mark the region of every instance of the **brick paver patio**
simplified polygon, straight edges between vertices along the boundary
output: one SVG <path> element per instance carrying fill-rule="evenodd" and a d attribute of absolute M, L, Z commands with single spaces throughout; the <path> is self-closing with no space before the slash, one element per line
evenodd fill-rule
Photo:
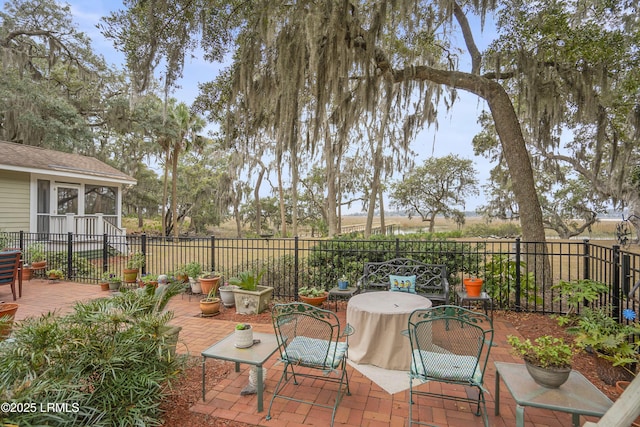
<path fill-rule="evenodd" d="M 277 353 L 265 365 L 267 369 L 265 400 L 265 411 L 257 414 L 256 395 L 241 396 L 239 391 L 247 385 L 248 366 L 242 365 L 239 373 L 233 372 L 207 393 L 205 401 L 195 405 L 191 410 L 226 419 L 273 427 L 286 427 L 315 425 L 324 427 L 330 424 L 331 410 L 298 403 L 278 400 L 274 403 L 271 421 L 264 419 L 272 391 L 281 373 L 282 365 L 277 363 Z M 360 427 L 407 426 L 408 406 L 408 390 L 391 395 L 356 370 L 348 367 L 352 396 L 344 396 L 336 415 L 335 425 Z M 100 291 L 99 286 L 66 282 L 50 282 L 46 280 L 34 279 L 23 283 L 23 296 L 16 301 L 20 306 L 16 315 L 17 320 L 55 310 L 61 312 L 69 311 L 75 301 L 107 296 L 108 292 Z M 233 331 L 236 322 L 199 318 L 199 301 L 195 296 L 190 299 L 186 296 L 176 296 L 168 306 L 176 314 L 172 323 L 183 327 L 180 336 L 179 352 L 200 356 L 200 352 Z M 501 416 L 494 416 L 495 361 L 519 362 L 511 356 L 505 335 L 518 333 L 509 323 L 496 316 L 494 323 L 496 334 L 485 379 L 490 425 L 498 427 L 515 425 L 515 403 L 505 388 L 501 388 Z M 470 405 L 436 399 L 431 399 L 418 405 L 421 419 L 436 426 L 463 427 L 482 426 L 482 419 L 473 415 Z M 543 427 L 572 426 L 570 414 L 532 408 L 528 408 L 525 415 L 526 426 Z M 330 399 L 334 394 L 335 384 L 322 384 L 317 387 L 299 387 L 297 394 L 303 398 L 305 393 L 314 393 L 318 399 Z M 12 302 L 9 286 L 0 288 L 0 301 Z M 254 328 L 260 332 L 274 332 L 270 324 L 258 325 Z M 338 314 L 344 323 L 346 311 L 340 310 Z M 454 388 L 453 393 L 466 393 L 466 389 Z M 438 383 L 431 387 L 442 387 Z"/>

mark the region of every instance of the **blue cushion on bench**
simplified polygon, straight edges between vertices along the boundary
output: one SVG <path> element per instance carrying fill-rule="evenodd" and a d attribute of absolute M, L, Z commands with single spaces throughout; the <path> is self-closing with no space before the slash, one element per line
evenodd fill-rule
<path fill-rule="evenodd" d="M 409 276 L 389 275 L 390 283 L 390 290 L 393 291 L 412 293 L 416 293 L 415 282 L 416 284 L 416 275 Z"/>

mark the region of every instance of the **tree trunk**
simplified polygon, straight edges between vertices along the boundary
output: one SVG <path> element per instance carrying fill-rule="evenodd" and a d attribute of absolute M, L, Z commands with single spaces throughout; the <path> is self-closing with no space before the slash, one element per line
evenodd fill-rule
<path fill-rule="evenodd" d="M 379 204 L 380 220 L 381 234 L 385 235 L 387 234 L 386 229 L 385 215 L 384 206 L 384 202 L 382 186 L 379 186 L 379 190 L 378 188 L 379 194 Z"/>
<path fill-rule="evenodd" d="M 254 194 L 255 216 L 256 214 L 255 223 L 256 233 L 259 234 L 261 233 L 261 210 L 260 197 L 259 192 L 261 185 L 266 170 L 263 166 L 259 173 L 258 177 L 256 181 L 256 186 L 254 190 Z"/>
<path fill-rule="evenodd" d="M 277 171 L 278 187 L 279 203 L 281 223 L 281 237 L 287 237 L 286 212 L 285 207 L 284 192 L 282 178 L 282 167 L 281 162 L 277 162 Z M 295 211 L 295 204 L 294 209 Z"/>
<path fill-rule="evenodd" d="M 173 234 L 177 241 L 179 237 L 179 221 L 177 209 L 177 173 L 179 154 L 179 149 L 177 146 L 174 150 L 172 161 L 172 196 L 171 207 L 173 222 Z"/>
<path fill-rule="evenodd" d="M 519 207 L 523 240 L 533 242 L 546 242 L 542 217 L 542 212 L 535 188 L 532 169 L 522 132 L 516 113 L 507 93 L 501 85 L 494 81 L 480 76 L 464 72 L 440 70 L 424 66 L 418 66 L 407 69 L 392 71 L 395 81 L 400 82 L 409 80 L 428 81 L 467 91 L 476 94 L 487 101 L 492 114 L 513 184 L 514 194 Z"/>

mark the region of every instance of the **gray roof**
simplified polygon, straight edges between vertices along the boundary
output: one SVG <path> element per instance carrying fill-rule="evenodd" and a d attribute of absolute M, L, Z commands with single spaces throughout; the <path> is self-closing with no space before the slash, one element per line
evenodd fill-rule
<path fill-rule="evenodd" d="M 107 164 L 95 158 L 71 153 L 66 153 L 38 147 L 8 142 L 0 141 L 0 170 L 18 170 L 63 175 L 82 175 L 90 177 L 121 182 L 127 184 L 135 184 L 136 180 L 130 176 Z"/>

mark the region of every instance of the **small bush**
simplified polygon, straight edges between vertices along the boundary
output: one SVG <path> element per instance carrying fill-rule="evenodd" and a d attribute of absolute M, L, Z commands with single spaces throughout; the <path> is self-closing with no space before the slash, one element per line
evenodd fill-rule
<path fill-rule="evenodd" d="M 116 297 L 76 304 L 72 313 L 62 316 L 50 313 L 37 318 L 30 318 L 14 328 L 13 341 L 0 346 L 0 401 L 46 404 L 67 404 L 71 410 L 58 412 L 41 411 L 0 414 L 0 423 L 22 425 L 123 426 L 161 426 L 160 402 L 165 395 L 166 385 L 180 370 L 182 359 L 173 356 L 170 347 L 168 322 L 172 316 L 172 312 L 160 313 L 163 305 L 172 294 L 167 292 L 164 299 L 151 292 L 142 290 L 124 293 Z"/>

